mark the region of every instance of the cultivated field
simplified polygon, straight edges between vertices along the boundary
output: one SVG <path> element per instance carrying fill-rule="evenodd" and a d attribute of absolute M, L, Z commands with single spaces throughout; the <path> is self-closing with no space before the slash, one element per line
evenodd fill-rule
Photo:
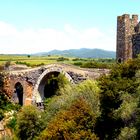
<path fill-rule="evenodd" d="M 101 59 L 85 58 L 77 58 L 71 57 L 55 56 L 38 56 L 22 55 L 0 55 L 0 65 L 5 65 L 7 62 L 13 65 L 13 64 L 17 64 L 26 65 L 32 67 L 34 67 L 44 65 L 56 63 L 60 63 L 71 64 L 82 67 L 94 68 L 98 67 L 102 68 L 102 67 L 104 68 L 105 66 L 105 68 L 113 64 L 116 61 L 113 59 Z"/>

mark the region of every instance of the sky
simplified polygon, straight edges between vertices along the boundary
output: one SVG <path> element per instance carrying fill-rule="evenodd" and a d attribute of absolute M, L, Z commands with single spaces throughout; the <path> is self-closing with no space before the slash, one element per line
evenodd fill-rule
<path fill-rule="evenodd" d="M 140 0 L 0 0 L 0 54 L 10 54 L 15 53 L 24 54 L 22 53 L 30 54 L 40 52 L 47 52 L 54 49 L 61 50 L 73 49 L 86 48 L 95 48 L 113 51 L 117 50 L 116 49 L 116 36 L 117 16 L 125 14 L 136 14 L 140 15 Z"/>

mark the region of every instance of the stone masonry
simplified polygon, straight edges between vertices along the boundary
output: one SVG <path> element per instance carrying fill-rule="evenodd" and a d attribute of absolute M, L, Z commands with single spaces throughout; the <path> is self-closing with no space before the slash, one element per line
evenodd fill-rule
<path fill-rule="evenodd" d="M 6 94 L 9 98 L 11 100 L 16 103 L 22 102 L 22 105 L 37 104 L 41 105 L 43 101 L 44 97 L 44 90 L 47 79 L 51 74 L 60 73 L 64 74 L 64 75 L 67 79 L 73 83 L 78 83 L 84 80 L 89 79 L 95 79 L 104 74 L 108 74 L 109 72 L 109 70 L 105 69 L 84 69 L 75 67 L 75 66 L 63 64 L 50 64 L 52 65 L 47 65 L 42 67 L 32 68 L 30 68 L 22 70 L 12 70 L 5 72 L 4 85 L 4 89 Z M 20 89 L 15 89 L 16 85 L 19 85 L 23 88 L 19 90 L 23 91 L 22 92 L 22 95 L 18 95 L 16 91 Z M 19 101 L 19 98 L 21 98 L 22 101 Z"/>
<path fill-rule="evenodd" d="M 130 59 L 137 57 L 137 56 L 140 52 L 140 22 L 138 22 L 138 15 L 132 15 L 132 18 L 129 17 L 131 16 L 127 14 L 123 14 L 125 15 L 119 16 L 117 18 L 117 41 L 116 54 L 116 58 L 118 62 L 124 62 Z"/>

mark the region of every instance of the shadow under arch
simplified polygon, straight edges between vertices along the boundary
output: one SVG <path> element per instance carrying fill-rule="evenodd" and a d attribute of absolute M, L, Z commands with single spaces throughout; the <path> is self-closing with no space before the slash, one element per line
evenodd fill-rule
<path fill-rule="evenodd" d="M 46 97 L 47 98 L 48 98 L 56 94 L 54 93 L 56 92 L 54 92 L 58 86 L 57 80 L 55 78 L 59 76 L 59 74 L 63 74 L 68 80 L 69 81 L 72 83 L 74 83 L 71 77 L 68 73 L 63 71 L 62 69 L 54 68 L 52 69 L 48 69 L 42 73 L 38 79 L 38 80 L 35 86 L 33 93 L 33 100 L 32 98 L 33 102 L 34 102 L 38 104 L 38 103 L 42 103 Z M 48 79 L 53 79 L 49 81 L 50 83 L 48 84 Z"/>
<path fill-rule="evenodd" d="M 21 83 L 19 82 L 18 81 L 15 85 L 15 91 L 17 95 L 18 101 L 18 102 L 22 107 L 23 103 L 23 87 Z"/>
<path fill-rule="evenodd" d="M 49 73 L 43 77 L 39 85 L 38 90 L 42 98 L 42 99 L 49 98 L 56 94 L 56 90 L 58 89 L 58 84 L 57 77 L 58 77 L 60 73 L 58 72 L 51 72 Z"/>

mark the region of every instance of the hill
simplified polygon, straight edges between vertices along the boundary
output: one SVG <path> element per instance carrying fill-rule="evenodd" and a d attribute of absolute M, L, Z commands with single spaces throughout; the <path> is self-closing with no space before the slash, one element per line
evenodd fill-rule
<path fill-rule="evenodd" d="M 33 54 L 36 55 L 42 56 L 49 55 L 58 55 L 70 57 L 74 57 L 85 58 L 114 58 L 116 57 L 116 53 L 113 51 L 108 51 L 100 49 L 92 49 L 82 48 L 80 49 L 76 49 L 62 50 L 64 51 L 58 50 L 53 50 L 48 52 L 44 52 Z"/>

